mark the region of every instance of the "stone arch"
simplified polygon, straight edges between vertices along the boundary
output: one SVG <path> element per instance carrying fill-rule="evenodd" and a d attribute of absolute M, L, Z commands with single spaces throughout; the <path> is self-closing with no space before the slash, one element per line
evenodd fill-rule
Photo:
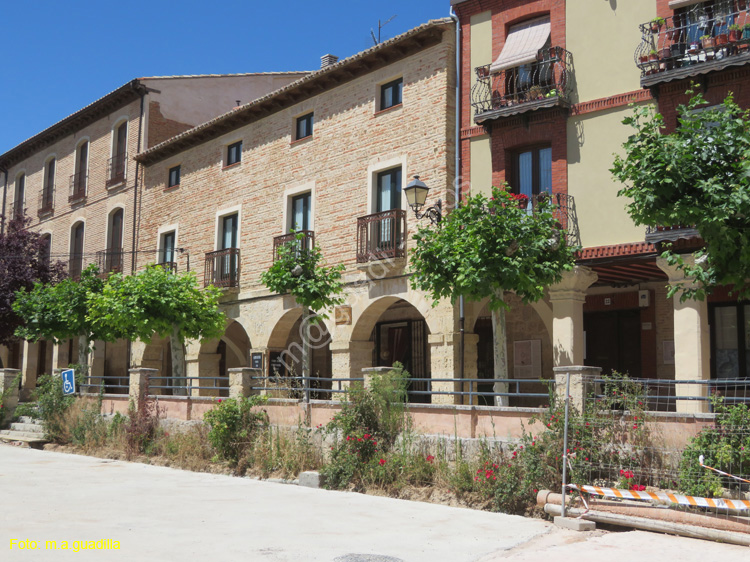
<path fill-rule="evenodd" d="M 525 304 L 514 293 L 507 293 L 506 300 L 510 307 L 506 314 L 508 377 L 512 379 L 547 379 L 552 377 L 554 364 L 552 340 L 552 325 L 551 308 L 544 300 L 535 303 Z M 488 298 L 478 303 L 471 323 L 467 322 L 467 329 L 477 334 L 477 378 L 494 378 L 493 335 Z M 530 353 L 531 364 L 516 365 L 515 342 L 525 342 L 520 344 Z M 511 398 L 511 406 L 539 406 L 539 398 Z M 527 383 L 521 386 L 519 390 L 524 393 L 546 393 L 546 387 L 540 384 Z M 489 392 L 492 385 L 488 384 L 483 387 L 480 382 L 478 390 Z M 490 399 L 487 404 L 493 404 Z"/>
<path fill-rule="evenodd" d="M 221 337 L 202 341 L 196 358 L 188 356 L 188 362 L 197 363 L 198 376 L 205 379 L 200 382 L 199 396 L 216 396 L 227 397 L 229 384 L 228 375 L 228 369 L 249 366 L 249 355 L 251 347 L 251 341 L 244 326 L 238 321 L 231 319 L 227 323 L 224 333 Z"/>
<path fill-rule="evenodd" d="M 384 296 L 370 303 L 360 315 L 352 331 L 350 346 L 350 360 L 353 366 L 352 373 L 367 367 L 389 367 L 396 362 L 400 362 L 414 379 L 430 379 L 432 370 L 431 361 L 431 352 L 428 337 L 432 332 L 427 319 L 422 310 L 407 300 L 397 296 Z M 409 401 L 430 403 L 431 397 L 427 394 L 420 394 L 431 388 L 428 380 L 410 382 Z"/>

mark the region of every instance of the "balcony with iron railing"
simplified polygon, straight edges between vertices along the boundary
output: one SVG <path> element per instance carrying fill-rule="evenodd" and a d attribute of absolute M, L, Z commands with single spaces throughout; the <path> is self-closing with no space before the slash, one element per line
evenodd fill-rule
<path fill-rule="evenodd" d="M 86 198 L 88 176 L 86 172 L 80 172 L 70 176 L 69 187 L 69 197 L 68 202 L 73 203 L 80 202 Z"/>
<path fill-rule="evenodd" d="M 54 186 L 46 186 L 43 190 L 39 195 L 38 213 L 37 213 L 39 217 L 43 217 L 52 213 L 54 209 Z"/>
<path fill-rule="evenodd" d="M 314 248 L 315 242 L 314 235 L 314 231 L 310 230 L 301 230 L 303 231 L 292 232 L 287 234 L 274 237 L 273 242 L 273 258 L 275 262 L 280 257 L 279 253 L 281 248 L 288 244 L 294 244 L 299 252 L 310 251 Z"/>
<path fill-rule="evenodd" d="M 541 109 L 559 106 L 568 106 L 570 101 L 570 75 L 572 71 L 572 55 L 561 47 L 539 49 L 536 62 L 491 73 L 489 65 L 480 66 L 475 69 L 477 80 L 471 91 L 471 104 L 475 111 L 475 123 L 480 124 L 486 121 Z"/>
<path fill-rule="evenodd" d="M 693 226 L 685 226 L 675 225 L 673 226 L 648 226 L 645 235 L 645 241 L 652 244 L 658 244 L 666 242 L 676 243 L 677 242 L 685 243 L 687 241 L 695 241 L 697 245 L 701 245 L 699 231 Z"/>
<path fill-rule="evenodd" d="M 70 255 L 68 262 L 68 275 L 73 281 L 78 281 L 84 268 L 84 263 L 85 259 L 84 254 L 74 253 Z"/>
<path fill-rule="evenodd" d="M 382 260 L 404 258 L 406 254 L 406 211 L 399 209 L 394 209 L 368 215 L 357 219 L 357 263 L 365 263 Z"/>
<path fill-rule="evenodd" d="M 222 288 L 235 288 L 239 287 L 240 275 L 240 250 L 236 248 L 225 249 L 206 253 L 204 275 L 204 286 L 211 285 Z"/>
<path fill-rule="evenodd" d="M 641 69 L 641 85 L 647 87 L 670 81 L 684 79 L 726 68 L 750 63 L 750 2 L 743 0 L 718 0 L 709 6 L 694 6 L 683 12 L 664 18 L 656 18 L 639 26 L 642 39 L 634 54 L 636 65 Z"/>
<path fill-rule="evenodd" d="M 105 278 L 111 273 L 123 273 L 124 257 L 124 253 L 122 249 L 117 249 L 115 250 L 110 250 L 98 251 L 96 254 L 96 261 L 99 269 L 100 275 Z"/>
<path fill-rule="evenodd" d="M 106 183 L 106 187 L 109 188 L 124 183 L 126 178 L 127 158 L 127 153 L 121 153 L 123 154 L 118 154 L 112 157 L 108 160 L 108 170 Z"/>

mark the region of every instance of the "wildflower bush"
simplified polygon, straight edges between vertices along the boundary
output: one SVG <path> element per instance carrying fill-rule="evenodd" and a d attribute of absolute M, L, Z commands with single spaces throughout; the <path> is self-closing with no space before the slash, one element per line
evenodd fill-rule
<path fill-rule="evenodd" d="M 723 397 L 717 394 L 712 399 L 713 408 L 716 415 L 714 426 L 703 430 L 692 439 L 681 455 L 678 472 L 680 491 L 692 495 L 711 497 L 720 497 L 725 489 L 736 486 L 737 482 L 700 466 L 699 459 L 702 454 L 706 465 L 746 479 L 750 476 L 750 409 L 744 404 L 727 405 Z"/>
<path fill-rule="evenodd" d="M 219 458 L 229 461 L 231 465 L 236 465 L 240 459 L 246 453 L 258 431 L 268 426 L 268 415 L 263 411 L 256 411 L 256 407 L 265 403 L 265 397 L 257 396 L 247 398 L 219 400 L 218 404 L 204 415 L 204 419 L 209 429 L 207 436 L 210 444 L 215 450 Z"/>
<path fill-rule="evenodd" d="M 398 362 L 392 371 L 374 376 L 368 389 L 355 384 L 349 391 L 349 403 L 343 403 L 341 410 L 322 431 L 333 438 L 329 462 L 321 470 L 328 487 L 336 489 L 352 484 L 359 485 L 369 482 L 385 482 L 390 471 L 384 467 L 388 463 L 386 456 L 402 433 L 410 430 L 410 419 L 406 410 L 407 387 L 409 375 Z"/>

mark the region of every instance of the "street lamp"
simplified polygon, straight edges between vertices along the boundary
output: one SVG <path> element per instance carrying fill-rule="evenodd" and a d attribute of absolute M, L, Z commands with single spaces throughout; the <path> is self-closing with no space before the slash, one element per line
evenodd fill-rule
<path fill-rule="evenodd" d="M 425 217 L 429 218 L 432 224 L 439 224 L 442 217 L 442 201 L 439 199 L 436 204 L 427 208 L 424 212 L 420 213 L 420 209 L 424 206 L 428 192 L 430 188 L 420 180 L 418 175 L 414 175 L 414 180 L 407 185 L 404 189 L 408 203 L 414 212 L 417 220 Z"/>

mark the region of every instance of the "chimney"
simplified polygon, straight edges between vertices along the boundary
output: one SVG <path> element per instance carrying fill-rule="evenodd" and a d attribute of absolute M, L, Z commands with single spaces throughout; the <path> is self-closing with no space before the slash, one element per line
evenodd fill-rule
<path fill-rule="evenodd" d="M 321 57 L 321 69 L 332 65 L 338 62 L 339 59 L 340 58 L 332 54 L 327 54 Z"/>

